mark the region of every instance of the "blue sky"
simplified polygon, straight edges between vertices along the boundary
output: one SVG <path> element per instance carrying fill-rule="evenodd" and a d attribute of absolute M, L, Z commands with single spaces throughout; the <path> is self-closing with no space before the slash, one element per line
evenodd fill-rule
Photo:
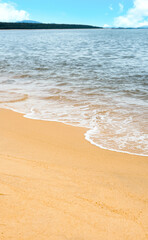
<path fill-rule="evenodd" d="M 75 23 L 88 24 L 100 26 L 115 26 L 135 27 L 137 26 L 148 25 L 148 0 L 14 0 L 10 1 L 4 0 L 0 0 L 0 21 L 16 21 L 20 20 L 29 19 L 43 22 L 56 23 Z"/>

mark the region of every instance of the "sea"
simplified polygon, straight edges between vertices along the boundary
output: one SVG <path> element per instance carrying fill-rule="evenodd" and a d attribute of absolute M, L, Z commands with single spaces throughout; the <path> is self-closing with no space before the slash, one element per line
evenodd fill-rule
<path fill-rule="evenodd" d="M 87 29 L 85 30 L 16 30 L 0 31 L 0 108 L 7 108 L 24 114 L 25 117 L 36 119 L 61 122 L 75 126 L 86 128 L 85 136 L 86 140 L 101 148 L 119 152 L 125 152 L 131 154 L 148 156 L 148 53 L 148 29 Z"/>

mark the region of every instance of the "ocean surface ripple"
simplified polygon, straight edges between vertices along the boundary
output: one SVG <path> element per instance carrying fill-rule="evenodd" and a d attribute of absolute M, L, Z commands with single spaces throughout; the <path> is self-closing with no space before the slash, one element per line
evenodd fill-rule
<path fill-rule="evenodd" d="M 84 137 L 92 143 L 102 148 L 123 152 L 141 155 L 148 155 L 148 90 L 148 30 L 43 30 L 0 31 L 0 107 L 13 109 L 13 110 L 24 113 L 26 117 L 38 119 L 62 122 L 76 126 L 80 126 L 89 128 Z"/>

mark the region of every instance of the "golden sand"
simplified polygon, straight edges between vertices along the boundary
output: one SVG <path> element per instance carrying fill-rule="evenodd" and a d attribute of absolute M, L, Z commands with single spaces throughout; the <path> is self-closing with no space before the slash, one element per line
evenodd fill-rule
<path fill-rule="evenodd" d="M 84 139 L 84 133 L 86 129 L 69 126 L 61 123 L 33 120 L 25 118 L 20 114 L 8 110 L 0 109 L 0 240 L 127 240 L 143 240 L 148 239 L 148 158 L 144 157 L 118 153 L 100 149 L 92 145 Z"/>

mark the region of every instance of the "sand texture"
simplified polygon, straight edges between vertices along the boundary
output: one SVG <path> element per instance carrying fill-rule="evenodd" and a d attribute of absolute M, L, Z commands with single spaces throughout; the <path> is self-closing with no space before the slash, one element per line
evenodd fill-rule
<path fill-rule="evenodd" d="M 0 109 L 0 240 L 144 240 L 148 239 L 148 158 L 144 157 L 118 153 L 100 149 L 92 145 L 84 139 L 84 134 L 86 129 L 69 126 L 61 123 L 33 120 L 25 118 L 20 114 L 8 110 Z"/>

